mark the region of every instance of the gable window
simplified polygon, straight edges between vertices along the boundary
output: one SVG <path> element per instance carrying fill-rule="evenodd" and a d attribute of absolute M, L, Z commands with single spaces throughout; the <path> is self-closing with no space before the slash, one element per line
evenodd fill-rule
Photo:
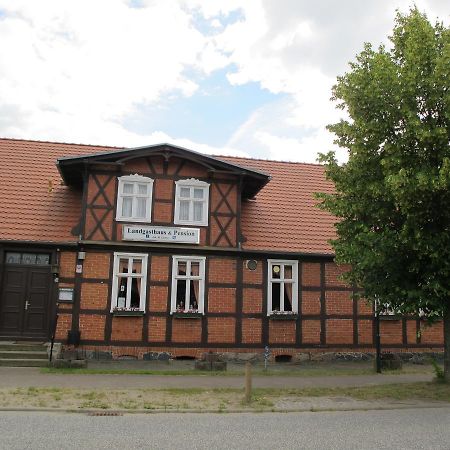
<path fill-rule="evenodd" d="M 151 207 L 152 201 L 153 179 L 135 174 L 124 176 L 118 178 L 118 194 L 116 219 L 122 221 L 151 222 Z"/>
<path fill-rule="evenodd" d="M 176 181 L 175 203 L 174 224 L 191 225 L 197 225 L 204 226 L 208 225 L 208 208 L 209 184 L 200 180 L 191 179 L 182 180 Z"/>
<path fill-rule="evenodd" d="M 285 314 L 298 314 L 298 262 L 290 260 L 268 260 L 268 315 Z"/>
<path fill-rule="evenodd" d="M 148 255 L 142 254 L 120 253 L 116 252 L 114 255 L 114 263 L 112 293 L 111 311 L 145 311 L 146 290 L 147 266 Z"/>
<path fill-rule="evenodd" d="M 171 310 L 171 313 L 204 313 L 204 296 L 205 274 L 205 257 L 173 256 L 172 275 Z"/>

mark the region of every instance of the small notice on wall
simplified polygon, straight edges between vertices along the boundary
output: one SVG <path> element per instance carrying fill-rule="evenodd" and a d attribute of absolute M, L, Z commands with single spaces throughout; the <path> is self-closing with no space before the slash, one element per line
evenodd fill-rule
<path fill-rule="evenodd" d="M 170 227 L 158 226 L 123 225 L 123 234 L 122 239 L 125 240 L 137 241 L 158 242 L 186 243 L 195 244 L 199 244 L 200 240 L 200 228 L 194 228 Z"/>

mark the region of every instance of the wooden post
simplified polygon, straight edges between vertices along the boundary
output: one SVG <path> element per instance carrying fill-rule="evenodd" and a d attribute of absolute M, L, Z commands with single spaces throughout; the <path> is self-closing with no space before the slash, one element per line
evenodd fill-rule
<path fill-rule="evenodd" d="M 245 400 L 247 404 L 251 403 L 252 389 L 252 379 L 251 368 L 251 364 L 250 362 L 246 362 L 245 369 Z"/>

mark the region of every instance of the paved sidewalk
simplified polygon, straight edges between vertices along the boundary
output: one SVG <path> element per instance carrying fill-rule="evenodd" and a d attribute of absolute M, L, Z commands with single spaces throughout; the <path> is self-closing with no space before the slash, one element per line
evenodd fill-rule
<path fill-rule="evenodd" d="M 180 387 L 187 388 L 191 387 L 204 388 L 242 388 L 244 381 L 243 376 L 193 375 L 143 375 L 121 374 L 67 374 L 41 373 L 40 368 L 18 368 L 0 367 L 0 388 L 32 387 L 60 387 L 93 389 L 98 388 L 123 389 L 128 388 L 161 388 Z M 387 374 L 358 375 L 320 376 L 253 376 L 253 386 L 259 388 L 294 388 L 317 387 L 341 387 L 362 386 L 399 383 L 424 382 L 432 381 L 433 375 L 425 373 L 421 374 L 401 374 L 397 375 Z"/>

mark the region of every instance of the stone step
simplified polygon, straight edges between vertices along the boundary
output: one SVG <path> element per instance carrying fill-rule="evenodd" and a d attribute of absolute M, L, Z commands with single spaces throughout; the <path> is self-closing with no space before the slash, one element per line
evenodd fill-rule
<path fill-rule="evenodd" d="M 0 359 L 48 359 L 47 352 L 42 350 L 38 351 L 18 351 L 14 350 L 8 351 L 0 350 Z"/>
<path fill-rule="evenodd" d="M 5 342 L 1 342 L 0 340 L 0 352 L 7 351 L 25 351 L 23 352 L 32 351 L 46 351 L 46 347 L 44 344 L 40 343 L 23 343 Z"/>
<path fill-rule="evenodd" d="M 8 359 L 0 358 L 0 366 L 5 367 L 47 367 L 48 365 L 48 361 L 43 359 Z"/>

